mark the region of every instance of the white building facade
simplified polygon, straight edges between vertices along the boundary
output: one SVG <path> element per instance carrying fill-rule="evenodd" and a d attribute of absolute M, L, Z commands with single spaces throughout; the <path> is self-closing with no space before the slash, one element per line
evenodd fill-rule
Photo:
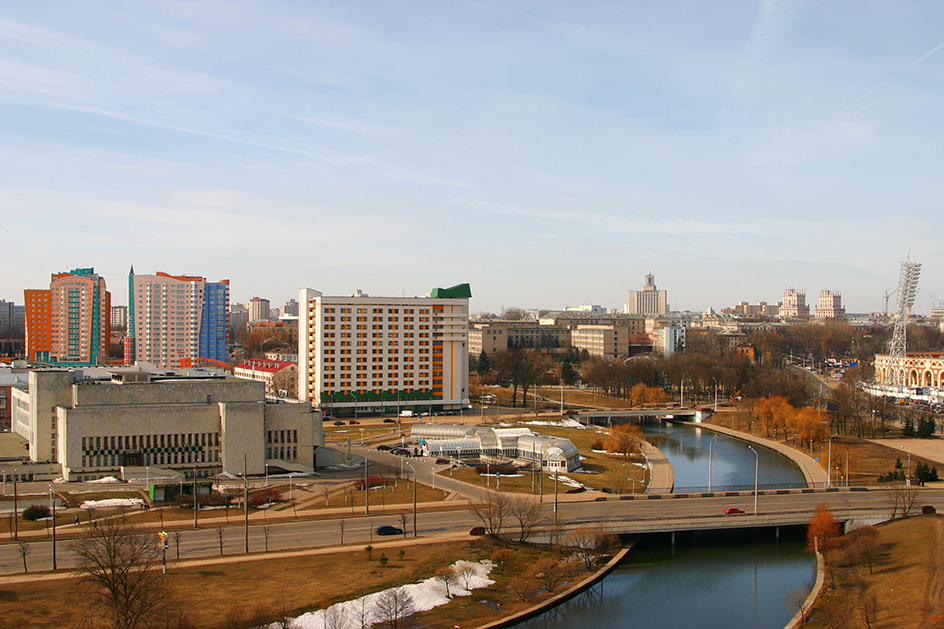
<path fill-rule="evenodd" d="M 447 289 L 436 289 L 427 297 L 400 298 L 371 297 L 360 292 L 353 296 L 327 296 L 313 289 L 300 289 L 298 398 L 319 406 L 327 414 L 353 414 L 354 410 L 378 411 L 399 409 L 438 410 L 458 409 L 468 405 L 468 325 L 470 289 L 466 283 Z"/>

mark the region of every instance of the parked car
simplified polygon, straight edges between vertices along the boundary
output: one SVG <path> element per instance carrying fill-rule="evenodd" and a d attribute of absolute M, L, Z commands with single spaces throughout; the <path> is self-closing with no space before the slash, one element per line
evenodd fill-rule
<path fill-rule="evenodd" d="M 351 419 L 353 420 L 349 420 L 348 423 L 350 425 L 356 425 L 360 423 L 359 421 L 355 420 Z"/>
<path fill-rule="evenodd" d="M 376 450 L 381 451 L 388 451 L 393 450 L 391 446 L 384 444 L 382 444 L 377 446 Z"/>
<path fill-rule="evenodd" d="M 336 426 L 344 426 L 346 422 L 342 421 L 338 420 L 339 421 L 335 421 L 332 423 Z"/>
<path fill-rule="evenodd" d="M 744 511 L 738 508 L 734 507 L 729 507 L 724 510 L 725 514 L 741 514 L 745 513 Z"/>
<path fill-rule="evenodd" d="M 450 463 L 449 459 L 443 458 L 439 458 L 436 460 L 436 464 L 441 465 L 448 464 Z"/>
<path fill-rule="evenodd" d="M 390 418 L 385 418 L 383 421 L 383 423 L 396 423 L 396 421 Z"/>
<path fill-rule="evenodd" d="M 382 525 L 374 529 L 375 533 L 382 536 L 391 535 L 399 535 L 403 534 L 403 530 L 399 528 L 389 525 Z"/>
<path fill-rule="evenodd" d="M 405 410 L 400 412 L 399 416 L 407 418 L 414 417 L 414 412 L 411 410 Z"/>

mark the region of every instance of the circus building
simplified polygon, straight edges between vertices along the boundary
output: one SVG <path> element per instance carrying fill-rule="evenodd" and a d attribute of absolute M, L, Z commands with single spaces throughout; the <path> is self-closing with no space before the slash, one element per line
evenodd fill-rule
<path fill-rule="evenodd" d="M 875 380 L 880 383 L 887 384 L 901 384 L 906 386 L 927 387 L 942 389 L 944 385 L 944 352 L 933 353 L 908 353 L 904 358 L 899 358 L 888 355 L 875 355 Z"/>

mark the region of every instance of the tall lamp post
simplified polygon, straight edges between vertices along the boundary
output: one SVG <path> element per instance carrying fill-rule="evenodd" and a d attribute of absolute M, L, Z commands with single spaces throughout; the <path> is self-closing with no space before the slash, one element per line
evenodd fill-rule
<path fill-rule="evenodd" d="M 404 461 L 410 468 L 413 472 L 414 476 L 413 491 L 413 530 L 414 538 L 417 537 L 417 474 L 415 469 L 413 465 L 408 461 Z"/>
<path fill-rule="evenodd" d="M 755 454 L 755 477 L 754 500 L 754 515 L 757 515 L 758 497 L 759 464 L 759 456 L 756 450 L 752 446 L 748 446 L 751 451 Z"/>
<path fill-rule="evenodd" d="M 18 541 L 18 490 L 17 486 L 18 480 L 18 471 L 15 467 L 13 476 L 14 496 L 14 502 L 13 523 L 14 527 L 13 534 L 13 539 Z"/>
<path fill-rule="evenodd" d="M 53 570 L 57 570 L 56 540 L 56 512 L 55 497 L 51 483 L 49 486 L 49 490 L 52 507 L 52 558 Z"/>
<path fill-rule="evenodd" d="M 717 437 L 717 435 L 714 435 L 709 442 L 709 466 L 708 491 L 711 492 L 712 490 L 712 474 L 713 454 L 712 450 L 713 442 Z"/>
<path fill-rule="evenodd" d="M 828 472 L 828 478 L 827 487 L 830 488 L 832 487 L 832 477 L 831 454 L 831 449 L 832 441 L 834 437 L 838 436 L 838 432 L 829 437 L 828 442 L 828 462 L 827 466 Z"/>
<path fill-rule="evenodd" d="M 198 457 L 195 456 L 194 460 L 193 479 L 193 488 L 194 510 L 194 529 L 198 528 L 198 508 L 199 508 L 197 496 L 197 469 Z"/>
<path fill-rule="evenodd" d="M 911 487 L 911 476 L 910 472 L 911 466 L 911 453 L 907 451 L 908 459 L 908 465 L 906 479 L 906 486 Z M 904 450 L 904 446 L 901 446 L 901 449 Z M 848 477 L 848 471 L 847 474 Z M 847 466 L 848 468 L 848 463 Z"/>
<path fill-rule="evenodd" d="M 711 377 L 714 382 L 714 412 L 717 413 L 718 409 L 718 383 L 715 377 Z"/>

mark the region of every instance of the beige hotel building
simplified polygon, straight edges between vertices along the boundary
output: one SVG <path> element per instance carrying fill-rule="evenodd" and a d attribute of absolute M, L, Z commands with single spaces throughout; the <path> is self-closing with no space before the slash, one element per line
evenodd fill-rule
<path fill-rule="evenodd" d="M 361 410 L 369 412 L 409 410 L 432 412 L 462 408 L 468 404 L 468 328 L 470 288 L 467 283 L 445 289 L 435 288 L 428 297 L 372 297 L 357 291 L 353 296 L 327 296 L 316 290 L 301 288 L 299 300 L 299 398 L 318 406 L 326 415 L 352 415 Z"/>

